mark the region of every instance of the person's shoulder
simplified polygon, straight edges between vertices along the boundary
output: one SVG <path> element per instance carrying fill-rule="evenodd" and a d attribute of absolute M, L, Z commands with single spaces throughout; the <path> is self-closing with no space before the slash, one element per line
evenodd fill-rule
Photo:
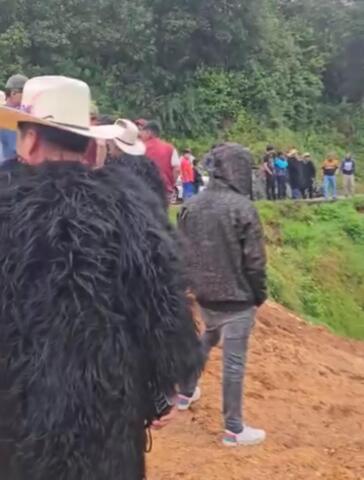
<path fill-rule="evenodd" d="M 248 211 L 253 208 L 255 208 L 253 203 L 249 196 L 242 194 L 232 190 L 227 190 L 223 194 L 219 196 L 218 200 L 216 203 L 227 215 L 231 212 L 239 212 L 244 213 Z"/>
<path fill-rule="evenodd" d="M 166 148 L 167 148 L 173 152 L 173 151 L 177 151 L 176 147 L 170 142 L 166 141 L 168 140 L 164 140 L 160 138 L 159 139 L 160 145 L 162 145 Z"/>
<path fill-rule="evenodd" d="M 235 194 L 233 198 L 234 204 L 235 205 L 236 205 L 240 208 L 246 210 L 252 210 L 252 209 L 256 210 L 256 207 L 253 201 L 248 196 L 239 194 Z"/>

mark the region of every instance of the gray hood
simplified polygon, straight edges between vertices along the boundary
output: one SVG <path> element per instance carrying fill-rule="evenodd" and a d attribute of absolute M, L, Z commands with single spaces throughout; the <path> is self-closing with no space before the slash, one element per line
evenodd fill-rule
<path fill-rule="evenodd" d="M 215 189 L 225 185 L 240 194 L 251 197 L 252 195 L 252 156 L 249 150 L 240 145 L 235 143 L 224 143 L 213 148 L 207 155 L 205 159 L 205 163 L 211 177 L 208 189 Z"/>

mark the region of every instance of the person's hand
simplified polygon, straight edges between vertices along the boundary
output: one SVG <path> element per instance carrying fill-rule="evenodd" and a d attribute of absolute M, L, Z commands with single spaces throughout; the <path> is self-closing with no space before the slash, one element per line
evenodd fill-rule
<path fill-rule="evenodd" d="M 167 426 L 171 421 L 173 421 L 177 414 L 177 408 L 175 405 L 170 412 L 166 415 L 157 420 L 155 420 L 152 424 L 152 428 L 155 430 L 160 430 Z"/>

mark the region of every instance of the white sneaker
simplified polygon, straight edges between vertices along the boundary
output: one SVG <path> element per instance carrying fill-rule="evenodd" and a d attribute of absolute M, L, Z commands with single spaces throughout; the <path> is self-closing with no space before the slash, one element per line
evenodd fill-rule
<path fill-rule="evenodd" d="M 193 403 L 197 402 L 201 397 L 201 391 L 200 387 L 197 386 L 192 397 L 187 397 L 183 395 L 179 394 L 178 396 L 177 403 L 177 409 L 180 411 L 185 411 L 189 410 Z"/>
<path fill-rule="evenodd" d="M 244 426 L 243 431 L 239 434 L 235 434 L 231 432 L 226 430 L 223 440 L 223 444 L 228 447 L 249 446 L 257 445 L 263 443 L 266 438 L 266 434 L 265 430 L 255 429 L 248 426 Z"/>

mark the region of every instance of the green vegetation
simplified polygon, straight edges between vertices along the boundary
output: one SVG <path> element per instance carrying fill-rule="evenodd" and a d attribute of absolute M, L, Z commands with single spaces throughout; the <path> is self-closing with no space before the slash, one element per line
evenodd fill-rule
<path fill-rule="evenodd" d="M 326 204 L 311 205 L 293 202 L 280 202 L 274 203 L 258 202 L 258 206 L 264 226 L 269 260 L 269 286 L 271 298 L 302 316 L 310 322 L 324 324 L 336 333 L 363 340 L 364 338 L 364 199 L 357 200 Z M 172 220 L 176 213 L 175 209 L 171 213 Z"/>
<path fill-rule="evenodd" d="M 233 138 L 245 144 L 260 155 L 267 142 L 274 142 L 280 147 L 288 148 L 296 145 L 302 150 L 309 150 L 320 160 L 331 149 L 341 154 L 347 149 L 353 149 L 358 159 L 364 155 L 364 64 L 361 60 L 364 47 L 364 2 L 360 0 L 64 0 L 0 0 L 0 86 L 13 72 L 22 71 L 29 75 L 57 73 L 81 78 L 88 82 L 103 113 L 115 113 L 133 118 L 145 116 L 160 118 L 168 136 L 178 138 L 181 144 L 191 143 L 199 154 L 220 138 Z"/>
<path fill-rule="evenodd" d="M 264 225 L 269 258 L 269 282 L 270 294 L 273 299 L 301 315 L 309 321 L 328 325 L 335 332 L 355 338 L 364 339 L 364 201 L 358 200 L 326 204 L 310 205 L 286 202 L 277 204 L 260 203 L 259 208 Z"/>

